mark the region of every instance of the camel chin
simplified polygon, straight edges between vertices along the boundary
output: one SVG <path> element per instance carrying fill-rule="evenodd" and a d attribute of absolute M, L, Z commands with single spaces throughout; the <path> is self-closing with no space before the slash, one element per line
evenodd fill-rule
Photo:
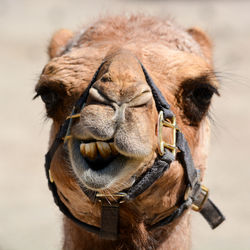
<path fill-rule="evenodd" d="M 121 150 L 116 145 L 113 140 L 105 141 L 94 140 L 85 142 L 78 139 L 74 138 L 69 141 L 69 147 L 70 159 L 74 173 L 80 182 L 89 189 L 101 191 L 102 190 L 112 189 L 113 186 L 120 190 L 132 185 L 134 181 L 134 174 L 140 169 L 142 165 L 146 165 L 145 158 L 140 157 L 139 155 L 135 156 Z"/>

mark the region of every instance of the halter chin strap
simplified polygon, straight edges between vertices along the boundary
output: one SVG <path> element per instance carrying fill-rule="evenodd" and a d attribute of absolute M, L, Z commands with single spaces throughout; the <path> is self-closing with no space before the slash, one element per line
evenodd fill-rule
<path fill-rule="evenodd" d="M 184 195 L 178 203 L 172 208 L 167 210 L 165 218 L 156 221 L 151 225 L 147 225 L 148 230 L 152 230 L 156 228 L 170 223 L 181 215 L 186 209 L 190 207 L 194 210 L 200 212 L 210 225 L 213 230 L 225 220 L 224 216 L 208 197 L 208 189 L 200 184 L 199 177 L 199 172 L 194 166 L 190 150 L 187 142 L 184 136 L 178 128 L 175 121 L 175 117 L 170 108 L 170 106 L 162 95 L 160 91 L 151 79 L 143 65 L 140 63 L 147 82 L 151 89 L 159 115 L 158 128 L 158 149 L 159 153 L 154 162 L 153 166 L 140 176 L 130 188 L 112 196 L 118 199 L 114 202 L 107 202 L 107 197 L 80 186 L 83 191 L 92 201 L 98 200 L 102 203 L 101 220 L 101 228 L 90 225 L 78 219 L 73 215 L 65 204 L 61 200 L 58 194 L 56 185 L 54 182 L 50 173 L 50 167 L 54 154 L 61 143 L 65 142 L 70 136 L 70 131 L 73 119 L 78 118 L 80 113 L 86 102 L 90 89 L 97 79 L 97 76 L 104 62 L 99 67 L 89 85 L 77 101 L 70 116 L 65 121 L 61 126 L 54 141 L 45 157 L 45 167 L 49 188 L 52 192 L 55 202 L 63 214 L 80 226 L 89 232 L 94 233 L 106 239 L 114 240 L 118 239 L 119 231 L 118 225 L 119 221 L 119 204 L 124 202 L 133 200 L 151 186 L 154 182 L 160 178 L 169 167 L 172 161 L 178 159 L 181 163 L 184 169 L 186 178 L 186 190 Z M 161 132 L 164 125 L 173 129 L 173 144 L 169 144 L 163 141 Z"/>

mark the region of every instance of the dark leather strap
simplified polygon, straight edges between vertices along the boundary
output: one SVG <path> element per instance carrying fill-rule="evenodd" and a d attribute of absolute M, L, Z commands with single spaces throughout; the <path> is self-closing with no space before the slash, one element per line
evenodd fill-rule
<path fill-rule="evenodd" d="M 166 99 L 165 99 L 160 91 L 153 81 L 144 67 L 140 61 L 139 62 L 140 64 L 144 73 L 146 80 L 151 89 L 154 99 L 158 113 L 162 110 L 163 111 L 164 119 L 171 118 L 174 116 L 174 115 L 170 109 L 170 105 L 167 103 Z"/>
<path fill-rule="evenodd" d="M 132 186 L 126 191 L 127 195 L 127 200 L 131 200 L 135 198 L 145 191 L 147 189 L 158 179 L 162 176 L 165 171 L 169 168 L 170 164 L 174 159 L 174 157 L 169 150 L 165 150 L 165 155 L 161 156 L 158 155 L 152 167 L 147 170 L 144 174 L 140 176 Z"/>
<path fill-rule="evenodd" d="M 99 235 L 100 233 L 100 228 L 88 224 L 77 219 L 70 211 L 67 207 L 61 200 L 58 194 L 56 184 L 51 180 L 50 175 L 50 170 L 51 162 L 55 153 L 58 148 L 63 142 L 63 138 L 66 136 L 70 129 L 70 124 L 72 123 L 72 119 L 67 119 L 60 127 L 60 128 L 49 150 L 45 156 L 45 166 L 46 176 L 48 180 L 48 185 L 53 195 L 54 201 L 64 215 L 73 221 L 77 224 L 82 227 L 88 231 Z M 81 96 L 77 102 L 74 108 L 74 112 L 76 112 L 79 108 L 83 107 L 86 101 L 88 94 L 90 88 L 96 80 L 98 74 L 102 65 L 102 63 L 95 73 L 92 80 L 89 85 L 88 87 Z M 92 200 L 94 201 L 95 197 L 95 192 L 87 189 L 81 186 L 81 188 L 86 195 Z"/>
<path fill-rule="evenodd" d="M 101 222 L 100 237 L 110 240 L 115 240 L 118 238 L 119 220 L 119 203 L 116 202 L 116 203 L 107 202 L 106 200 L 102 199 L 101 202 L 102 202 L 101 215 Z"/>
<path fill-rule="evenodd" d="M 218 208 L 215 205 L 210 199 L 207 199 L 207 200 L 204 205 L 200 212 L 202 215 L 206 220 L 208 222 L 212 229 L 214 229 L 222 223 L 225 219 L 225 218 Z"/>
<path fill-rule="evenodd" d="M 180 161 L 186 172 L 186 176 L 189 184 L 190 184 L 193 189 L 195 185 L 199 180 L 198 179 L 198 174 L 197 170 L 194 166 L 193 160 L 191 154 L 188 144 L 183 134 L 178 130 L 177 133 L 177 140 L 176 144 L 178 148 L 180 151 L 177 156 Z"/>
<path fill-rule="evenodd" d="M 147 226 L 148 230 L 152 230 L 158 227 L 163 226 L 164 226 L 171 223 L 174 219 L 178 218 L 184 211 L 185 210 L 190 207 L 192 203 L 191 199 L 189 199 L 181 203 L 181 205 L 177 208 L 176 208 L 172 214 L 164 218 L 152 225 L 149 225 Z"/>

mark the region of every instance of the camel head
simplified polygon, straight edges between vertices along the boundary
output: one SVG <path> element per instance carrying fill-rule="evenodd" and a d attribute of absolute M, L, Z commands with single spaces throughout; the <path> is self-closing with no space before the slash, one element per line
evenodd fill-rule
<path fill-rule="evenodd" d="M 202 177 L 205 168 L 207 153 L 207 143 L 209 135 L 209 122 L 207 116 L 212 96 L 217 93 L 218 85 L 214 74 L 211 58 L 211 43 L 206 34 L 197 28 L 186 30 L 182 29 L 169 21 L 140 16 L 128 18 L 124 17 L 108 18 L 102 20 L 76 34 L 66 30 L 61 30 L 54 35 L 49 46 L 50 60 L 44 68 L 36 88 L 37 93 L 45 103 L 48 117 L 52 119 L 51 138 L 52 143 L 61 125 L 70 114 L 74 104 L 86 89 L 98 68 L 95 81 L 89 90 L 86 105 L 80 110 L 80 117 L 73 121 L 70 131 L 71 136 L 65 146 L 61 145 L 52 162 L 51 172 L 62 199 L 75 215 L 84 217 L 84 212 L 86 199 L 78 185 L 103 193 L 115 193 L 130 187 L 141 174 L 151 167 L 158 154 L 157 139 L 158 114 L 153 96 L 144 74 L 140 63 L 142 63 L 157 86 L 170 105 L 172 110 L 176 117 L 178 126 L 188 141 L 196 167 L 200 169 Z M 174 161 L 171 165 L 169 171 L 162 177 L 161 184 L 167 186 L 167 194 L 170 189 L 175 189 L 179 192 L 183 191 L 184 179 L 184 172 L 179 161 Z M 172 134 L 170 130 L 164 128 L 163 135 L 165 141 L 172 141 Z M 168 199 L 170 203 L 176 201 L 177 197 Z M 161 195 L 165 195 L 166 189 Z"/>

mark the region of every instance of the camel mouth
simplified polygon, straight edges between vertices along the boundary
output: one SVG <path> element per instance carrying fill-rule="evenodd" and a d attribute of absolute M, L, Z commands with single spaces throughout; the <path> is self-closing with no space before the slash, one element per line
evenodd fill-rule
<path fill-rule="evenodd" d="M 80 152 L 92 170 L 97 171 L 103 169 L 109 165 L 116 157 L 118 155 L 118 151 L 116 149 L 114 144 L 114 140 L 104 141 L 99 141 L 93 140 L 91 141 L 80 141 Z"/>
<path fill-rule="evenodd" d="M 117 151 L 113 140 L 105 141 L 92 140 L 90 141 L 85 141 L 74 138 L 70 141 L 69 148 L 69 154 L 72 167 L 75 174 L 79 181 L 85 186 L 90 189 L 95 190 L 102 190 L 110 187 L 122 177 L 125 173 L 126 177 L 130 171 L 137 168 L 138 164 L 138 160 L 132 158 L 121 154 Z"/>
<path fill-rule="evenodd" d="M 97 171 L 106 168 L 118 155 L 119 154 L 115 147 L 113 138 L 112 140 L 106 141 L 99 141 L 95 140 L 87 141 L 80 141 L 80 145 L 79 149 L 81 154 L 90 168 L 94 171 Z"/>

